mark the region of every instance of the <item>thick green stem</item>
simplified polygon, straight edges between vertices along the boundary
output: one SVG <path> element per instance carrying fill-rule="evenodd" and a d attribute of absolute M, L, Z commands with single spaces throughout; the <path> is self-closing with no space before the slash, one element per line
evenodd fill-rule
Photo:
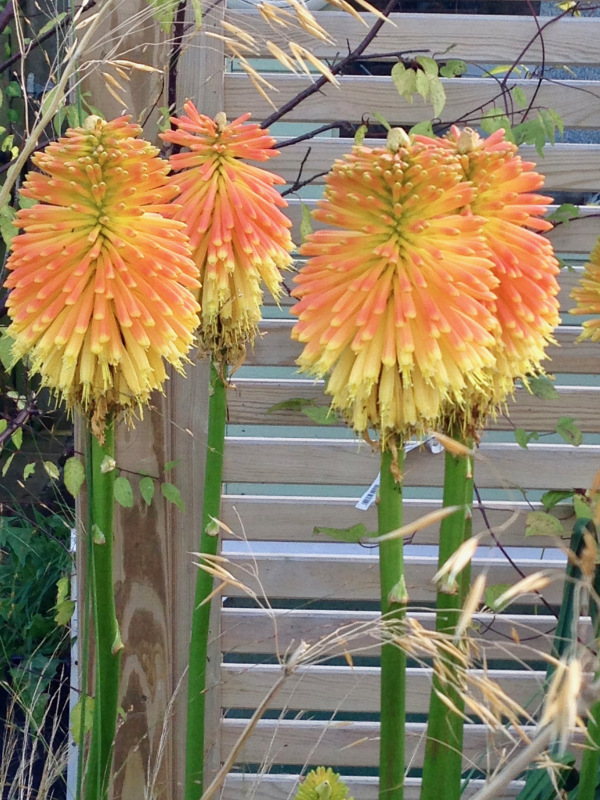
<path fill-rule="evenodd" d="M 206 601 L 213 589 L 213 576 L 199 568 L 197 576 L 191 634 L 188 685 L 185 800 L 199 800 L 203 792 L 204 780 L 204 741 L 207 653 L 211 603 Z M 207 452 L 206 458 L 202 526 L 200 546 L 201 555 L 216 555 L 218 548 L 218 532 L 213 521 L 219 518 L 220 514 L 224 445 L 226 421 L 226 387 L 224 381 L 225 376 L 221 376 L 213 364 L 211 364 Z"/>
<path fill-rule="evenodd" d="M 113 531 L 115 470 L 103 472 L 101 466 L 105 457 L 114 458 L 114 426 L 110 421 L 106 427 L 105 440 L 103 444 L 91 435 L 91 479 L 88 484 L 88 502 L 91 508 L 91 528 L 88 543 L 92 551 L 91 561 L 92 573 L 88 578 L 91 582 L 91 602 L 94 622 L 96 671 L 95 676 L 95 701 L 91 741 L 85 783 L 85 800 L 101 800 L 107 796 L 110 783 L 112 758 L 117 719 L 121 643 L 115 607 L 113 568 Z"/>
<path fill-rule="evenodd" d="M 464 704 L 458 691 L 441 680 L 434 660 L 434 673 L 429 712 L 421 794 L 421 800 L 459 800 L 461 792 L 461 782 L 463 739 L 463 718 L 452 711 L 440 698 L 437 691 L 446 696 L 459 711 L 464 711 Z M 472 460 L 464 456 L 459 456 L 446 452 L 443 506 L 463 506 L 464 510 L 446 517 L 441 523 L 439 551 L 439 567 L 443 565 L 462 544 L 471 531 L 470 525 L 467 526 L 467 510 L 472 504 L 473 483 L 472 476 Z M 453 593 L 438 591 L 437 600 L 436 631 L 452 636 L 457 624 L 470 581 L 470 571 L 467 567 L 458 578 Z M 451 659 L 444 653 L 444 667 L 452 669 Z"/>
<path fill-rule="evenodd" d="M 386 644 L 382 646 L 381 663 L 381 710 L 379 796 L 380 800 L 404 800 L 406 698 L 406 653 L 393 644 Z M 399 538 L 380 543 L 379 559 L 381 594 L 381 610 L 388 620 L 402 620 L 405 616 L 407 597 L 404 574 L 403 539 Z M 402 527 L 402 486 L 392 472 L 393 456 L 386 450 L 381 456 L 381 473 L 378 510 L 378 532 L 380 536 Z M 402 468 L 403 452 L 400 448 L 399 453 L 398 474 Z"/>

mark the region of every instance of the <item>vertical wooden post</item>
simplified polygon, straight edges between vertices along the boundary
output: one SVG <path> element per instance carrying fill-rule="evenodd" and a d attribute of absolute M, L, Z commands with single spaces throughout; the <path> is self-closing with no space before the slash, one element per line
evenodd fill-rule
<path fill-rule="evenodd" d="M 208 365 L 202 361 L 189 365 L 187 379 L 173 373 L 163 395 L 155 395 L 152 407 L 131 431 L 121 424 L 116 434 L 116 461 L 121 473 L 132 481 L 135 501 L 133 509 L 117 508 L 115 524 L 115 584 L 118 616 L 124 645 L 120 703 L 124 712 L 115 743 L 113 799 L 142 800 L 146 797 L 174 800 L 183 798 L 185 739 L 185 674 L 188 662 L 189 635 L 196 574 L 192 553 L 198 550 L 202 512 L 201 504 L 207 424 Z M 190 13 L 184 49 L 179 66 L 179 111 L 184 99 L 192 98 L 202 112 L 213 115 L 222 109 L 224 58 L 220 41 L 205 36 L 211 30 L 220 30 L 221 3 L 206 13 L 201 31 L 194 34 L 194 22 Z M 103 41 L 91 58 L 121 57 L 163 68 L 168 61 L 169 43 L 151 18 L 147 0 L 125 0 L 116 7 Z M 120 108 L 97 69 L 87 80 L 85 88 L 91 92 L 90 101 L 109 118 L 127 111 L 137 120 L 158 115 L 158 107 L 164 105 L 158 74 L 132 70 L 130 83 L 126 85 L 128 109 Z M 211 745 L 208 762 L 214 767 L 219 760 L 218 729 L 220 706 L 218 696 L 219 642 L 215 633 L 211 662 L 213 671 L 208 741 Z M 185 504 L 184 513 L 162 497 L 160 483 L 164 481 L 175 483 Z M 138 484 L 143 473 L 156 479 L 156 495 L 148 508 L 139 493 Z M 165 475 L 163 465 L 174 460 L 177 465 Z M 157 131 L 151 127 L 144 134 L 151 139 Z"/>

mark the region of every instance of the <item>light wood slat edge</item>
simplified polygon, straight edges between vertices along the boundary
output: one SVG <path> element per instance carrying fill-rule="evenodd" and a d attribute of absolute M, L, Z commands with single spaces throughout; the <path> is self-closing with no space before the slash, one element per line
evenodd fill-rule
<path fill-rule="evenodd" d="M 242 750 L 238 763 L 261 763 L 264 759 L 271 764 L 326 764 L 338 769 L 345 767 L 374 767 L 378 765 L 379 727 L 378 723 L 360 722 L 330 722 L 274 720 L 264 720 L 259 723 Z M 511 741 L 503 729 L 487 739 L 483 725 L 465 725 L 464 736 L 463 763 L 479 763 L 483 770 L 486 765 L 486 744 L 488 749 L 489 763 L 492 768 L 498 763 L 499 757 L 506 759 L 523 747 L 521 743 L 511 750 Z M 425 725 L 420 723 L 409 723 L 406 727 L 408 756 L 413 767 L 422 766 L 423 758 Z M 245 725 L 244 720 L 224 719 L 222 736 L 222 757 L 230 751 Z M 530 735 L 534 732 L 529 726 L 524 726 L 524 730 Z"/>
<path fill-rule="evenodd" d="M 223 593 L 230 597 L 249 596 L 276 598 L 322 600 L 349 600 L 355 602 L 379 600 L 379 582 L 377 558 L 373 556 L 321 555 L 317 558 L 312 554 L 291 554 L 282 546 L 281 552 L 250 555 L 228 554 L 227 569 L 244 588 L 229 582 Z M 406 581 L 411 609 L 436 600 L 436 585 L 431 581 L 437 569 L 437 557 L 406 555 Z M 555 604 L 561 603 L 565 564 L 559 561 L 519 558 L 518 565 L 523 574 L 528 575 L 544 569 L 553 579 L 543 592 L 548 603 Z M 518 576 L 514 568 L 506 559 L 477 557 L 472 561 L 473 577 L 484 571 L 487 576 L 488 585 L 514 583 Z M 525 601 L 529 604 L 539 605 L 541 601 L 538 595 L 528 596 Z"/>
<path fill-rule="evenodd" d="M 323 534 L 314 534 L 314 526 L 344 528 L 363 522 L 369 531 L 377 529 L 377 513 L 375 503 L 366 511 L 356 510 L 355 505 L 359 498 L 255 495 L 227 495 L 223 496 L 222 519 L 233 533 L 222 532 L 225 538 L 240 541 L 286 541 L 291 543 L 310 542 L 335 546 L 335 540 Z M 473 516 L 473 531 L 481 536 L 481 546 L 494 545 L 493 539 L 487 532 L 486 521 L 496 533 L 496 537 L 504 546 L 517 547 L 521 546 L 556 547 L 557 542 L 554 537 L 535 537 L 534 541 L 525 538 L 526 515 L 530 510 L 542 510 L 541 504 L 496 501 L 484 503 L 485 515 L 475 504 Z M 407 524 L 441 507 L 441 501 L 404 499 L 404 519 Z M 417 532 L 412 540 L 420 545 L 437 545 L 439 540 L 439 524 L 434 524 Z M 564 537 L 569 538 L 575 518 L 571 508 L 562 507 L 552 512 L 561 517 Z"/>
<path fill-rule="evenodd" d="M 399 95 L 389 77 L 353 76 L 341 76 L 337 87 L 329 83 L 305 102 L 299 104 L 286 114 L 286 122 L 322 122 L 333 119 L 360 122 L 363 114 L 383 109 L 390 124 L 410 125 L 431 119 L 433 113 L 429 104 L 418 102 L 412 104 Z M 590 96 L 600 95 L 600 81 L 565 80 L 558 83 L 542 83 L 538 90 L 538 81 L 515 79 L 510 85 L 522 88 L 528 101 L 535 97 L 535 108 L 553 108 L 561 117 L 566 128 L 600 128 L 600 105 L 590 101 Z M 446 93 L 447 101 L 442 114 L 442 122 L 447 123 L 461 119 L 466 115 L 478 117 L 480 107 L 496 102 L 499 86 L 491 78 L 442 79 Z M 272 106 L 254 90 L 249 77 L 245 73 L 225 73 L 225 110 L 228 117 L 234 118 L 247 111 L 250 95 L 255 120 L 266 119 L 272 112 Z M 279 108 L 310 85 L 311 78 L 287 74 L 265 73 L 264 77 L 273 85 Z M 588 101 L 582 103 L 582 96 Z"/>
<path fill-rule="evenodd" d="M 576 342 L 582 331 L 580 326 L 562 326 L 557 328 L 554 335 L 559 346 L 551 345 L 548 349 L 548 359 L 544 363 L 547 371 L 555 373 L 600 374 L 600 344 L 588 341 Z M 291 332 L 296 320 L 264 320 L 260 326 L 261 334 L 255 342 L 253 347 L 248 348 L 245 366 L 295 366 L 303 347 L 301 343 L 291 339 Z"/>
<path fill-rule="evenodd" d="M 336 485 L 360 485 L 366 487 L 378 472 L 378 458 L 365 443 L 353 440 L 286 438 L 236 437 L 228 437 L 224 462 L 224 481 L 235 483 L 258 483 Z M 490 444 L 484 441 L 476 454 L 475 471 L 479 488 L 530 489 L 560 489 L 587 488 L 591 485 L 600 463 L 600 446 L 586 445 L 582 446 L 533 444 L 526 450 L 516 444 L 502 443 Z M 444 461 L 427 451 L 412 450 L 406 459 L 403 478 L 405 486 L 438 486 L 442 484 Z M 560 464 L 560 472 L 556 471 L 556 464 Z"/>
<path fill-rule="evenodd" d="M 391 24 L 385 25 L 367 49 L 366 54 L 397 52 L 399 47 L 398 25 L 401 31 L 401 50 L 405 53 L 415 50 L 435 54 L 445 53 L 451 47 L 451 57 L 485 64 L 506 63 L 522 57 L 522 51 L 531 42 L 526 58 L 528 64 L 588 65 L 595 66 L 600 60 L 600 21 L 592 18 L 568 18 L 557 21 L 549 17 L 514 16 L 461 14 L 410 14 L 390 14 Z M 230 10 L 227 15 L 229 21 L 240 26 L 255 39 L 258 57 L 273 58 L 265 44 L 268 39 L 286 49 L 290 38 L 306 47 L 319 57 L 332 59 L 339 55 L 340 49 L 354 49 L 364 37 L 366 32 L 376 19 L 372 14 L 361 14 L 362 22 L 348 15 L 333 11 L 321 11 L 313 12 L 321 25 L 330 32 L 335 41 L 331 44 L 316 39 L 297 27 L 280 29 L 268 25 L 257 11 Z M 538 36 L 538 24 L 545 27 L 543 34 L 543 49 Z"/>
<path fill-rule="evenodd" d="M 302 398 L 322 407 L 330 407 L 331 398 L 324 394 L 324 382 L 309 380 L 235 379 L 228 395 L 229 423 L 243 425 L 307 426 L 313 423 L 302 411 L 287 409 L 270 412 L 271 407 L 294 398 Z M 487 430 L 512 431 L 516 426 L 541 432 L 554 431 L 559 417 L 567 415 L 573 418 L 582 432 L 600 432 L 600 387 L 555 386 L 560 396 L 549 400 L 536 397 L 524 389 L 518 389 L 513 400 L 508 402 L 508 415 L 500 414 L 496 420 L 490 420 L 486 426 Z M 332 427 L 346 426 L 343 420 L 339 419 Z"/>
<path fill-rule="evenodd" d="M 600 233 L 600 208 L 593 206 L 579 206 L 580 216 L 567 225 L 562 224 L 549 233 L 548 237 L 552 242 L 557 253 L 572 253 L 587 257 L 595 245 Z M 295 242 L 301 241 L 300 226 L 302 219 L 302 204 L 306 205 L 311 211 L 317 207 L 317 200 L 307 199 L 302 201 L 291 198 L 285 212 L 293 224 L 292 235 Z M 313 230 L 320 230 L 329 227 L 325 224 L 313 219 L 312 224 Z M 549 214 L 555 210 L 556 206 L 549 206 Z M 598 121 L 600 126 L 600 116 Z"/>
<path fill-rule="evenodd" d="M 223 652 L 274 654 L 282 657 L 303 640 L 311 644 L 318 641 L 320 650 L 324 656 L 342 656 L 347 653 L 376 656 L 381 649 L 377 637 L 372 635 L 372 625 L 379 617 L 378 613 L 365 611 L 343 611 L 271 609 L 272 610 L 223 607 L 222 622 L 220 645 Z M 534 651 L 549 653 L 556 627 L 556 619 L 550 615 L 528 614 L 501 614 L 481 613 L 474 615 L 474 626 L 471 631 L 472 637 L 481 647 L 488 659 L 531 659 Z M 427 630 L 435 629 L 435 613 L 412 611 L 408 614 Z M 581 618 L 580 637 L 586 642 L 591 630 L 589 618 Z"/>
<path fill-rule="evenodd" d="M 297 776 L 242 773 L 230 773 L 227 778 L 221 796 L 221 800 L 291 800 L 297 790 L 298 782 Z M 378 800 L 378 779 L 371 777 L 342 776 L 342 780 L 348 787 L 351 794 L 360 800 Z M 421 779 L 405 778 L 404 796 L 406 800 L 419 800 Z M 521 791 L 524 782 L 514 782 L 497 795 L 497 800 L 511 800 Z M 474 779 L 460 796 L 466 800 L 482 788 L 484 781 Z"/>

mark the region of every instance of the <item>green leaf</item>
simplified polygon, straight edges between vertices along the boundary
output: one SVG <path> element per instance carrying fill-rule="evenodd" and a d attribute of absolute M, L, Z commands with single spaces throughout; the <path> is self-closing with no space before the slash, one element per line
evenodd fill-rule
<path fill-rule="evenodd" d="M 13 221 L 16 216 L 16 211 L 12 206 L 6 205 L 0 212 L 0 234 L 7 248 L 10 248 L 14 236 L 18 233 L 18 229 L 14 226 Z M 5 339 L 9 341 L 11 345 L 13 340 L 8 337 L 4 336 L 0 341 L 1 342 Z M 5 365 L 5 369 L 9 369 L 9 366 Z M 4 365 L 4 358 L 1 359 Z"/>
<path fill-rule="evenodd" d="M 357 128 L 354 138 L 354 145 L 361 146 L 363 143 L 366 135 L 368 131 L 368 126 L 363 124 Z"/>
<path fill-rule="evenodd" d="M 556 209 L 552 214 L 547 217 L 548 220 L 555 223 L 562 223 L 567 224 L 574 219 L 579 218 L 579 208 L 573 204 L 569 203 L 564 203 L 559 206 Z"/>
<path fill-rule="evenodd" d="M 21 448 L 23 440 L 23 429 L 19 427 L 14 432 L 11 437 L 11 441 L 15 448 L 18 450 Z"/>
<path fill-rule="evenodd" d="M 545 375 L 541 375 L 537 376 L 527 376 L 527 385 L 532 394 L 542 399 L 554 399 L 559 397 L 559 394 L 550 378 Z"/>
<path fill-rule="evenodd" d="M 431 120 L 426 120 L 418 123 L 410 128 L 409 132 L 410 134 L 430 136 L 433 137 L 435 136 Z"/>
<path fill-rule="evenodd" d="M 81 488 L 85 481 L 85 469 L 78 457 L 74 456 L 67 459 L 64 466 L 63 478 L 66 489 L 74 498 L 78 496 Z"/>
<path fill-rule="evenodd" d="M 34 474 L 36 467 L 36 463 L 32 462 L 26 465 L 25 466 L 23 472 L 23 480 L 27 480 L 30 476 Z"/>
<path fill-rule="evenodd" d="M 165 499 L 177 506 L 182 512 L 185 511 L 185 505 L 182 499 L 178 488 L 172 483 L 164 482 L 166 483 L 161 483 L 161 491 Z"/>
<path fill-rule="evenodd" d="M 316 535 L 325 535 L 342 542 L 351 543 L 355 543 L 368 536 L 369 536 L 366 526 L 362 523 L 357 524 L 345 529 L 332 528 L 328 527 L 314 527 L 313 532 Z"/>
<path fill-rule="evenodd" d="M 82 721 L 82 699 L 81 697 L 72 709 L 70 714 L 71 730 L 72 737 L 75 742 L 79 742 L 82 736 L 90 732 L 92 728 L 94 716 L 94 707 L 95 703 L 94 698 L 88 696 L 85 701 L 85 709 Z"/>
<path fill-rule="evenodd" d="M 49 461 L 43 461 L 43 467 L 49 477 L 54 480 L 58 480 L 60 476 L 59 468 L 53 462 Z"/>
<path fill-rule="evenodd" d="M 328 406 L 307 406 L 302 409 L 302 413 L 306 415 L 310 419 L 317 424 L 324 425 L 329 425 L 338 424 L 340 420 L 338 415 Z"/>
<path fill-rule="evenodd" d="M 5 92 L 8 97 L 15 98 L 21 98 L 22 96 L 21 86 L 18 82 L 13 80 L 8 85 L 5 89 Z"/>
<path fill-rule="evenodd" d="M 414 69 L 408 69 L 400 62 L 393 66 L 391 76 L 395 87 L 400 95 L 404 97 L 410 102 L 412 102 L 412 95 L 416 92 L 417 82 L 417 75 Z M 387 129 L 390 129 L 388 124 Z"/>
<path fill-rule="evenodd" d="M 530 441 L 539 439 L 539 433 L 534 431 L 535 432 L 528 432 L 522 428 L 517 428 L 514 432 L 515 440 L 522 448 L 527 449 L 528 445 Z"/>
<path fill-rule="evenodd" d="M 546 536 L 561 535 L 565 532 L 560 521 L 553 515 L 543 511 L 532 511 L 527 514 L 525 535 L 526 537 L 537 536 Z"/>
<path fill-rule="evenodd" d="M 11 453 L 8 457 L 2 468 L 2 477 L 5 477 L 15 455 L 15 453 Z"/>
<path fill-rule="evenodd" d="M 291 398 L 276 404 L 270 407 L 266 413 L 269 414 L 281 411 L 301 411 L 307 406 L 314 406 L 316 401 L 314 399 L 298 398 Z"/>
<path fill-rule="evenodd" d="M 432 78 L 430 81 L 430 99 L 433 106 L 434 116 L 439 117 L 440 116 L 446 103 L 446 95 L 444 87 L 439 78 Z"/>
<path fill-rule="evenodd" d="M 154 482 L 152 478 L 148 476 L 143 476 L 140 480 L 139 486 L 141 495 L 145 502 L 149 506 L 152 502 L 155 491 L 155 486 Z"/>
<path fill-rule="evenodd" d="M 171 30 L 173 22 L 175 9 L 179 0 L 150 0 L 150 4 L 154 9 L 154 17 L 164 32 L 168 34 Z"/>
<path fill-rule="evenodd" d="M 502 609 L 496 608 L 496 602 L 499 597 L 511 587 L 511 584 L 505 583 L 500 583 L 487 586 L 485 592 L 485 605 L 489 608 L 497 611 Z"/>
<path fill-rule="evenodd" d="M 196 30 L 200 30 L 202 26 L 203 10 L 203 5 L 202 0 L 192 0 L 191 4 L 194 15 Z"/>
<path fill-rule="evenodd" d="M 106 538 L 103 532 L 96 523 L 93 523 L 92 528 L 92 540 L 95 545 L 104 545 L 106 542 Z"/>
<path fill-rule="evenodd" d="M 426 102 L 428 98 L 430 90 L 430 80 L 427 74 L 421 70 L 414 71 L 415 79 L 415 86 L 416 90 L 422 97 Z"/>
<path fill-rule="evenodd" d="M 301 240 L 304 241 L 312 232 L 312 218 L 310 208 L 306 204 L 302 202 L 301 205 L 302 216 L 299 229 L 300 231 Z"/>
<path fill-rule="evenodd" d="M 504 74 L 512 70 L 514 65 L 499 65 L 487 71 L 486 74 L 490 76 Z"/>
<path fill-rule="evenodd" d="M 437 78 L 439 73 L 439 68 L 437 62 L 433 58 L 425 56 L 418 56 L 416 60 L 417 62 L 422 68 L 424 72 L 428 76 Z"/>
<path fill-rule="evenodd" d="M 69 623 L 73 614 L 75 607 L 75 602 L 71 600 L 69 596 L 70 588 L 70 581 L 68 577 L 61 577 L 57 582 L 57 601 L 54 609 L 56 612 L 54 619 L 58 626 L 64 626 Z"/>
<path fill-rule="evenodd" d="M 522 87 L 519 86 L 515 86 L 512 91 L 512 96 L 514 100 L 517 105 L 523 108 L 528 104 L 528 101 L 525 93 Z"/>
<path fill-rule="evenodd" d="M 577 447 L 583 443 L 583 436 L 582 432 L 576 424 L 573 418 L 566 416 L 561 416 L 557 422 L 556 427 L 556 431 L 567 443 Z"/>
<path fill-rule="evenodd" d="M 544 493 L 541 498 L 541 501 L 545 509 L 548 511 L 562 501 L 573 497 L 574 493 L 573 491 L 561 490 L 552 490 Z"/>
<path fill-rule="evenodd" d="M 3 418 L 0 418 L 0 434 L 4 432 L 7 428 L 8 424 L 7 420 Z"/>
<path fill-rule="evenodd" d="M 495 107 L 483 113 L 481 120 L 481 128 L 485 133 L 490 134 L 502 128 L 506 131 L 508 137 L 512 142 L 513 136 L 511 123 L 504 110 L 500 108 Z"/>
<path fill-rule="evenodd" d="M 132 508 L 134 504 L 132 485 L 127 477 L 120 476 L 115 479 L 114 486 L 114 499 L 123 507 L 128 508 Z"/>
<path fill-rule="evenodd" d="M 51 31 L 61 23 L 66 16 L 66 11 L 58 13 L 37 31 L 36 38 L 40 38 Z"/>
<path fill-rule="evenodd" d="M 590 505 L 586 498 L 580 494 L 576 493 L 573 499 L 573 504 L 576 517 L 578 520 L 585 519 L 591 519 L 593 516 Z"/>
<path fill-rule="evenodd" d="M 383 115 L 378 112 L 369 112 L 387 131 L 391 131 L 391 125 Z"/>
<path fill-rule="evenodd" d="M 180 463 L 181 459 L 175 459 L 164 464 L 163 470 L 165 474 L 172 470 L 175 467 Z"/>
<path fill-rule="evenodd" d="M 440 75 L 446 78 L 450 78 L 459 76 L 463 74 L 467 71 L 467 65 L 463 60 L 455 59 L 450 59 L 445 64 L 440 67 Z"/>

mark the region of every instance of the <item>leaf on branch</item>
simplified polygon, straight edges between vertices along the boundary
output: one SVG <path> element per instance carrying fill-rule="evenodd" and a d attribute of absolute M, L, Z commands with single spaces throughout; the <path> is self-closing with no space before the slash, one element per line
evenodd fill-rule
<path fill-rule="evenodd" d="M 467 65 L 463 60 L 457 59 L 450 59 L 444 64 L 440 66 L 440 74 L 442 77 L 449 78 L 457 77 L 463 75 L 467 70 Z"/>
<path fill-rule="evenodd" d="M 298 398 L 290 398 L 290 399 L 283 401 L 272 406 L 268 409 L 266 413 L 269 414 L 279 411 L 302 411 L 307 406 L 314 406 L 316 402 L 314 399 Z"/>
<path fill-rule="evenodd" d="M 413 101 L 413 95 L 417 90 L 417 74 L 415 70 L 406 68 L 403 64 L 399 62 L 393 66 L 391 74 L 393 83 L 399 94 L 412 103 Z"/>
<path fill-rule="evenodd" d="M 555 516 L 544 511 L 535 511 L 527 513 L 525 537 L 538 536 L 550 536 L 563 535 L 564 531 L 562 524 Z"/>
<path fill-rule="evenodd" d="M 74 456 L 67 459 L 64 466 L 64 473 L 63 478 L 67 491 L 76 499 L 85 481 L 85 469 L 82 463 L 78 457 Z"/>
<path fill-rule="evenodd" d="M 11 453 L 8 457 L 2 468 L 2 477 L 5 477 L 15 455 L 15 453 Z"/>
<path fill-rule="evenodd" d="M 71 600 L 69 596 L 70 586 L 70 579 L 66 576 L 59 579 L 57 583 L 57 601 L 54 609 L 56 612 L 54 619 L 58 626 L 65 626 L 70 622 L 75 608 L 75 602 Z"/>
<path fill-rule="evenodd" d="M 349 543 L 356 543 L 369 535 L 366 527 L 363 523 L 359 523 L 346 529 L 342 529 L 327 527 L 314 527 L 313 532 L 316 535 L 325 535 L 342 542 Z"/>
<path fill-rule="evenodd" d="M 556 209 L 552 214 L 547 217 L 548 220 L 554 223 L 559 223 L 567 224 L 574 219 L 579 217 L 579 207 L 569 203 L 564 203 L 559 206 Z"/>
<path fill-rule="evenodd" d="M 59 470 L 57 466 L 53 462 L 49 461 L 43 461 L 43 467 L 49 477 L 54 480 L 58 480 L 60 476 Z"/>
<path fill-rule="evenodd" d="M 151 505 L 154 495 L 155 491 L 155 487 L 154 482 L 152 478 L 148 476 L 143 476 L 140 480 L 139 486 L 142 497 L 147 505 Z"/>
<path fill-rule="evenodd" d="M 185 511 L 185 505 L 182 499 L 178 488 L 172 483 L 165 482 L 161 484 L 161 491 L 166 500 L 172 503 L 183 512 Z"/>
<path fill-rule="evenodd" d="M 60 25 L 61 23 L 68 14 L 65 12 L 60 12 L 39 29 L 36 36 L 39 39 L 45 35 L 45 34 L 50 32 Z"/>
<path fill-rule="evenodd" d="M 536 376 L 527 376 L 527 385 L 532 394 L 542 399 L 555 399 L 560 397 L 560 396 L 551 379 L 546 375 L 540 375 Z"/>
<path fill-rule="evenodd" d="M 417 135 L 424 135 L 434 137 L 435 135 L 433 129 L 432 120 L 426 120 L 418 123 L 410 128 L 409 133 Z"/>
<path fill-rule="evenodd" d="M 128 508 L 132 508 L 134 503 L 132 486 L 128 478 L 120 476 L 115 479 L 114 486 L 114 499 L 123 507 Z"/>
<path fill-rule="evenodd" d="M 328 406 L 308 406 L 301 409 L 302 413 L 317 424 L 324 425 L 331 425 L 338 424 L 340 420 L 339 416 Z"/>
<path fill-rule="evenodd" d="M 366 135 L 368 131 L 368 126 L 363 124 L 357 128 L 354 138 L 354 144 L 357 146 L 361 146 L 363 143 Z"/>
<path fill-rule="evenodd" d="M 87 696 L 85 702 L 85 708 L 82 720 L 82 699 L 81 697 L 72 709 L 70 714 L 71 730 L 72 737 L 75 742 L 80 742 L 82 736 L 90 732 L 93 724 L 94 714 L 94 698 Z"/>
<path fill-rule="evenodd" d="M 564 500 L 572 498 L 574 494 L 574 491 L 560 490 L 551 490 L 544 493 L 541 498 L 541 501 L 547 511 L 548 511 Z"/>
<path fill-rule="evenodd" d="M 496 600 L 500 597 L 510 588 L 510 584 L 502 583 L 487 586 L 485 592 L 485 605 L 489 608 L 495 611 L 500 611 L 501 609 L 496 607 Z"/>
<path fill-rule="evenodd" d="M 526 107 L 528 102 L 527 97 L 522 87 L 516 85 L 512 90 L 512 96 L 515 103 L 522 108 Z"/>
<path fill-rule="evenodd" d="M 563 416 L 558 419 L 555 430 L 567 443 L 577 447 L 583 443 L 583 436 L 582 432 L 576 424 L 574 418 Z"/>
<path fill-rule="evenodd" d="M 25 466 L 23 472 L 23 480 L 27 480 L 30 476 L 34 474 L 36 467 L 36 463 L 32 462 L 26 465 Z"/>
<path fill-rule="evenodd" d="M 392 130 L 391 129 L 391 125 L 383 115 L 378 112 L 370 112 L 375 119 L 388 131 Z"/>
<path fill-rule="evenodd" d="M 19 427 L 14 432 L 11 437 L 11 441 L 14 446 L 16 450 L 20 450 L 23 440 L 23 429 Z"/>
<path fill-rule="evenodd" d="M 306 204 L 302 202 L 301 205 L 302 216 L 299 229 L 300 231 L 301 240 L 304 241 L 312 232 L 312 220 L 310 208 Z"/>
<path fill-rule="evenodd" d="M 539 438 L 539 433 L 535 431 L 529 432 L 522 428 L 517 428 L 514 432 L 515 440 L 522 448 L 527 449 L 528 445 L 530 441 L 537 441 Z"/>

